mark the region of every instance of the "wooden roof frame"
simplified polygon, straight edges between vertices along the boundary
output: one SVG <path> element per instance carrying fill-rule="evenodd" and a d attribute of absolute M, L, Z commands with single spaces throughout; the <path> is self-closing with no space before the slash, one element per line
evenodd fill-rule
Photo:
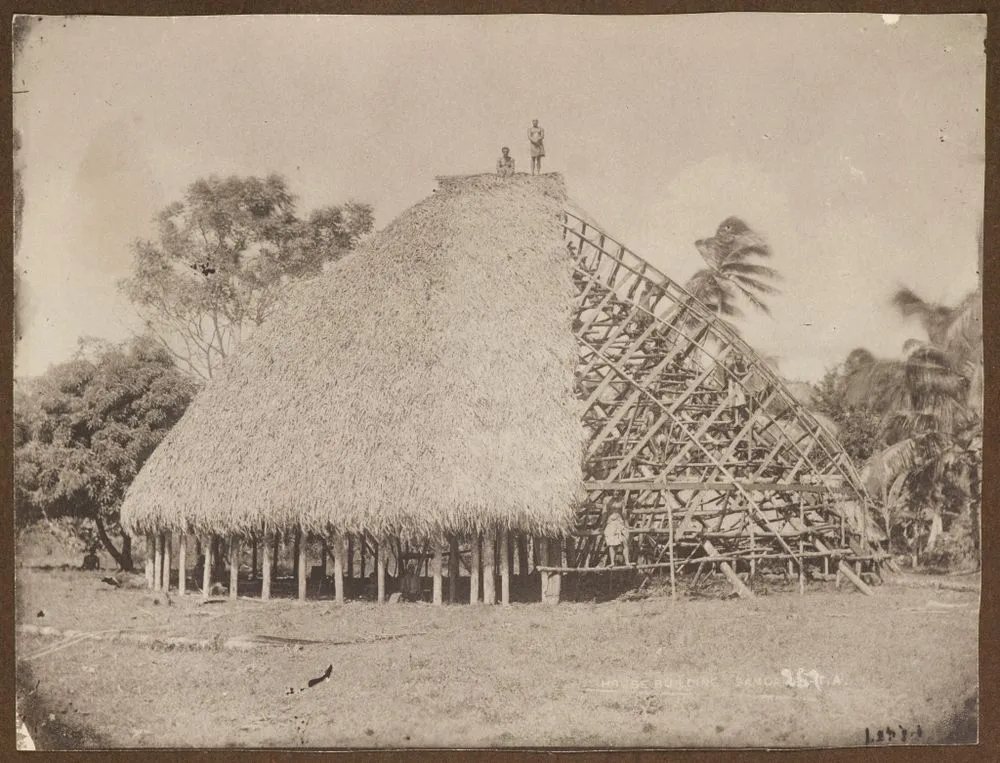
<path fill-rule="evenodd" d="M 580 351 L 575 393 L 586 404 L 582 419 L 586 435 L 583 469 L 587 497 L 578 508 L 575 531 L 567 549 L 567 569 L 599 569 L 604 559 L 602 527 L 611 504 L 624 514 L 631 536 L 656 559 L 642 568 L 670 566 L 672 572 L 687 564 L 708 560 L 748 567 L 752 576 L 762 564 L 790 565 L 803 576 L 808 566 L 853 563 L 852 582 L 863 565 L 877 564 L 882 555 L 867 519 L 872 504 L 847 453 L 743 339 L 686 290 L 591 222 L 567 210 L 562 222 L 575 288 L 573 329 Z M 844 502 L 854 502 L 861 514 L 844 511 Z"/>

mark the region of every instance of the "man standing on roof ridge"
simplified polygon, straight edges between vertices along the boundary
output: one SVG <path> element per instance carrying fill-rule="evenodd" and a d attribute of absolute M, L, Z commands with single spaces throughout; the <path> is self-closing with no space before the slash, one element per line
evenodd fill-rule
<path fill-rule="evenodd" d="M 545 156 L 544 143 L 544 129 L 539 126 L 538 119 L 534 119 L 528 133 L 530 143 L 531 165 L 531 171 L 532 175 L 541 174 L 541 158 Z"/>

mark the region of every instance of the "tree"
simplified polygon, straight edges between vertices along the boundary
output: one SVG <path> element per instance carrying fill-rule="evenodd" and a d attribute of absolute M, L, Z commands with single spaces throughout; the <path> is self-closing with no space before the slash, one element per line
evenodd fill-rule
<path fill-rule="evenodd" d="M 245 333 L 262 324 L 283 296 L 290 282 L 318 274 L 324 265 L 347 254 L 374 226 L 372 206 L 357 202 L 315 210 L 303 220 L 296 216 L 295 199 L 281 176 L 271 175 L 265 178 L 237 177 L 200 179 L 189 186 L 183 201 L 168 205 L 158 216 L 158 241 L 137 241 L 133 246 L 133 273 L 120 286 L 138 310 L 148 330 L 176 360 L 182 369 L 208 380 Z"/>
<path fill-rule="evenodd" d="M 144 337 L 116 346 L 83 344 L 75 359 L 52 367 L 43 375 L 16 385 L 14 400 L 14 459 L 15 517 L 21 526 L 43 518 L 72 517 L 92 520 L 100 542 L 123 569 L 132 571 L 131 539 L 120 527 L 118 511 L 126 490 L 151 453 L 183 413 L 196 392 L 197 383 L 175 367 L 169 354 L 156 342 Z M 116 546 L 111 536 L 119 535 L 121 547 Z"/>
<path fill-rule="evenodd" d="M 744 313 L 737 303 L 743 300 L 767 316 L 772 313 L 763 298 L 780 292 L 770 283 L 780 278 L 778 271 L 753 259 L 770 259 L 772 251 L 764 239 L 738 217 L 729 217 L 721 223 L 713 237 L 696 241 L 695 246 L 709 267 L 696 271 L 685 287 L 695 297 L 724 319 L 744 317 Z"/>
<path fill-rule="evenodd" d="M 821 381 L 813 386 L 814 395 L 809 409 L 826 416 L 836 425 L 838 439 L 854 463 L 860 468 L 873 454 L 878 446 L 881 425 L 881 421 L 878 416 L 867 410 L 849 405 L 845 397 L 846 380 L 845 363 L 827 371 Z"/>
<path fill-rule="evenodd" d="M 861 472 L 871 494 L 882 499 L 887 533 L 902 531 L 916 559 L 922 542 L 924 551 L 933 551 L 938 538 L 957 519 L 957 527 L 966 527 L 973 536 L 957 543 L 958 549 L 951 557 L 978 555 L 979 482 L 981 471 L 982 407 L 982 343 L 981 288 L 969 294 L 955 307 L 928 303 L 907 288 L 900 288 L 891 300 L 904 316 L 917 317 L 926 334 L 926 339 L 907 341 L 904 360 L 879 360 L 865 350 L 853 350 L 846 363 L 844 399 L 848 406 L 879 417 L 878 447 Z"/>

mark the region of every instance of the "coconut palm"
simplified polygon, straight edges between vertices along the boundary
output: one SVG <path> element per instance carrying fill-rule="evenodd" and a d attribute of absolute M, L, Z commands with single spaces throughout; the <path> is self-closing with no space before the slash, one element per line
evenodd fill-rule
<path fill-rule="evenodd" d="M 971 292 L 955 307 L 927 302 L 907 288 L 900 288 L 891 300 L 904 316 L 918 318 L 927 336 L 926 340 L 911 340 L 903 347 L 907 354 L 904 360 L 882 360 L 861 349 L 853 351 L 845 364 L 845 397 L 848 405 L 872 411 L 882 418 L 881 439 L 884 447 L 867 462 L 862 475 L 872 495 L 881 498 L 887 532 L 902 528 L 910 541 L 918 542 L 921 528 L 926 528 L 925 550 L 932 550 L 944 526 L 944 515 L 978 514 L 978 482 L 981 469 L 981 444 L 983 379 L 981 289 Z M 975 526 L 969 528 L 975 541 Z"/>
<path fill-rule="evenodd" d="M 685 287 L 697 299 L 723 318 L 742 318 L 744 314 L 738 303 L 743 300 L 767 316 L 772 313 L 763 298 L 780 292 L 770 283 L 780 278 L 778 270 L 754 260 L 769 259 L 772 255 L 772 250 L 765 240 L 738 217 L 729 217 L 721 223 L 713 237 L 696 241 L 695 246 L 709 267 L 696 271 Z"/>

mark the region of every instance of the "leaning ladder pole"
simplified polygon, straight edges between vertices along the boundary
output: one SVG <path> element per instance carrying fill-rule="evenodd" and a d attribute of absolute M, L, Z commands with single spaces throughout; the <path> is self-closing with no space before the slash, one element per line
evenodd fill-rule
<path fill-rule="evenodd" d="M 850 567 L 845 561 L 839 559 L 837 569 L 843 575 L 864 594 L 870 596 L 874 596 L 874 592 L 872 588 L 861 579 Z M 819 551 L 826 553 L 830 550 L 818 539 L 814 539 L 813 543 Z"/>
<path fill-rule="evenodd" d="M 738 595 L 742 598 L 754 598 L 752 591 L 745 585 L 727 561 L 720 561 L 719 565 L 724 574 L 730 582 Z M 705 540 L 702 545 L 710 557 L 718 559 L 721 555 L 709 540 Z"/>

